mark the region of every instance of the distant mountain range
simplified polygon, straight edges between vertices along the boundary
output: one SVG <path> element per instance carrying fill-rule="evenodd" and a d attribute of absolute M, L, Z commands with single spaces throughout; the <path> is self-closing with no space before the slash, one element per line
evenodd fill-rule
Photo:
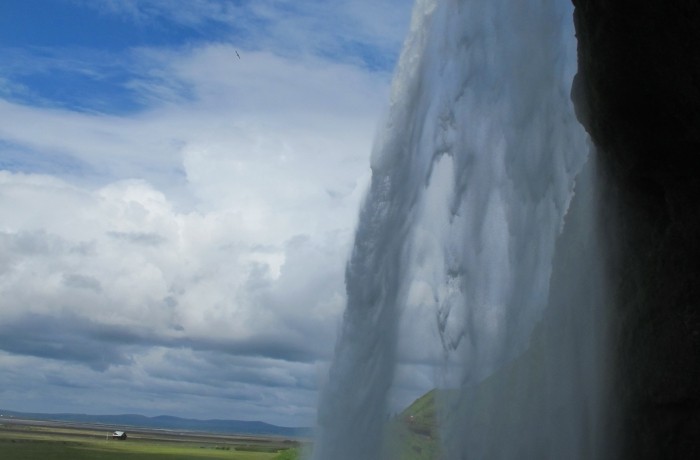
<path fill-rule="evenodd" d="M 163 429 L 228 434 L 268 435 L 286 437 L 310 437 L 313 429 L 306 427 L 286 427 L 274 425 L 258 421 L 222 420 L 217 419 L 207 420 L 188 419 L 170 416 L 162 416 L 150 417 L 134 414 L 112 415 L 94 415 L 65 413 L 61 414 L 25 413 L 0 409 L 0 422 L 11 417 L 26 419 L 58 421 L 65 422 L 99 424 L 121 427 L 137 427 L 153 429 Z"/>

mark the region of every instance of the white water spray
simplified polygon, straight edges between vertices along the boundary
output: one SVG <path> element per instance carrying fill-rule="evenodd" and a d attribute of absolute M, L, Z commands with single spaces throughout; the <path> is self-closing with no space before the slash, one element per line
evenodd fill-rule
<path fill-rule="evenodd" d="M 371 188 L 362 209 L 353 253 L 346 274 L 348 302 L 335 359 L 319 410 L 319 431 L 313 457 L 317 460 L 372 459 L 381 458 L 388 397 L 397 361 L 399 318 L 406 308 L 432 311 L 446 363 L 456 363 L 447 372 L 460 374 L 460 388 L 443 401 L 443 458 L 507 459 L 514 458 L 596 458 L 600 443 L 598 434 L 601 340 L 590 333 L 599 327 L 603 288 L 597 263 L 591 165 L 581 174 L 572 206 L 577 175 L 583 170 L 588 151 L 584 131 L 575 119 L 569 92 L 576 64 L 571 3 L 566 0 L 417 0 L 411 28 L 395 77 L 390 114 L 373 152 Z"/>

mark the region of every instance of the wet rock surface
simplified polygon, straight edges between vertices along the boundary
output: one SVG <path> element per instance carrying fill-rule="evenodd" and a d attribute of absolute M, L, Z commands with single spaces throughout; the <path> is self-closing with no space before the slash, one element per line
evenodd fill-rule
<path fill-rule="evenodd" d="M 597 147 L 598 159 L 606 179 L 604 202 L 601 209 L 615 258 L 611 271 L 615 300 L 616 331 L 614 335 L 615 400 L 619 407 L 619 441 L 621 459 L 700 458 L 700 174 L 700 6 L 700 1 L 666 1 L 574 0 L 578 46 L 579 70 L 572 90 L 578 115 Z"/>

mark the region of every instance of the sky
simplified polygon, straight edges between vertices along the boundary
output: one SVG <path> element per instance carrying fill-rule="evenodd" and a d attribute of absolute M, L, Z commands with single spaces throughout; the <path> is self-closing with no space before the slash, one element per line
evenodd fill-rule
<path fill-rule="evenodd" d="M 411 0 L 3 0 L 0 4 L 0 212 L 0 408 L 21 411 L 162 415 L 263 421 L 286 426 L 313 426 L 318 394 L 326 376 L 345 304 L 344 267 L 350 252 L 358 211 L 370 179 L 369 159 L 375 134 L 388 105 L 391 77 L 410 18 Z M 428 370 L 401 381 L 406 401 L 430 387 Z"/>

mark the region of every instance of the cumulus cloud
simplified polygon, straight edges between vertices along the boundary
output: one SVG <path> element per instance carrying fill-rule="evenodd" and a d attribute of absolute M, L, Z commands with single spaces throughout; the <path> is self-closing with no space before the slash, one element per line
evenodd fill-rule
<path fill-rule="evenodd" d="M 238 73 L 231 65 L 235 49 L 217 44 L 165 59 L 173 73 L 169 78 L 191 85 L 193 97 L 184 101 L 162 100 L 150 110 L 129 116 L 102 115 L 0 101 L 0 114 L 7 122 L 0 129 L 7 155 L 16 155 L 13 169 L 0 171 L 0 290 L 1 349 L 11 354 L 71 362 L 103 374 L 113 367 L 132 366 L 156 347 L 202 355 L 258 357 L 274 363 L 312 363 L 329 358 L 344 300 L 343 269 L 360 200 L 368 177 L 367 157 L 380 103 L 385 97 L 387 75 L 362 73 L 351 66 L 312 59 L 303 64 L 266 54 L 247 58 L 249 69 Z M 53 174 L 33 172 L 22 156 L 26 151 L 39 158 L 70 158 L 69 163 L 82 165 L 76 170 L 56 168 Z M 141 87 L 144 94 L 155 98 L 158 89 Z M 282 365 L 277 385 L 287 377 Z M 272 385 L 272 380 L 261 379 L 260 385 Z"/>
<path fill-rule="evenodd" d="M 349 243 L 349 229 L 334 227 L 340 223 L 320 221 L 295 224 L 293 212 L 281 217 L 274 215 L 274 203 L 269 203 L 269 216 L 256 209 L 233 212 L 227 210 L 178 212 L 163 194 L 144 181 L 114 182 L 96 190 L 81 189 L 54 178 L 3 172 L 0 176 L 0 212 L 3 216 L 2 247 L 2 316 L 6 327 L 33 324 L 73 325 L 70 335 L 89 335 L 92 327 L 122 327 L 145 331 L 126 341 L 168 342 L 180 338 L 194 348 L 219 349 L 233 353 L 264 355 L 286 354 L 289 359 L 312 359 L 320 355 L 303 345 L 305 334 L 289 327 L 296 321 L 327 336 L 332 325 L 323 320 L 336 315 L 342 303 L 342 262 Z M 44 327 L 27 328 L 23 336 L 40 335 Z M 91 319 L 92 323 L 80 326 L 72 316 Z M 96 338 L 114 335 L 103 330 L 91 334 Z M 353 218 L 347 215 L 345 225 Z"/>
<path fill-rule="evenodd" d="M 63 282 L 65 286 L 80 289 L 86 289 L 93 290 L 97 292 L 101 291 L 101 285 L 99 281 L 95 278 L 91 276 L 84 275 L 78 274 L 64 274 Z"/>
<path fill-rule="evenodd" d="M 344 272 L 360 202 L 369 179 L 369 156 L 375 128 L 388 96 L 390 66 L 409 14 L 407 1 L 341 1 L 333 8 L 322 2 L 183 2 L 135 1 L 77 3 L 141 24 L 169 22 L 196 29 L 223 23 L 228 38 L 214 42 L 202 40 L 170 48 L 143 46 L 121 52 L 81 49 L 20 50 L 0 50 L 9 63 L 0 76 L 0 296 L 0 405 L 24 400 L 23 410 L 130 412 L 187 416 L 260 419 L 285 425 L 313 424 L 316 390 L 331 354 L 345 301 Z M 134 102 L 129 110 L 88 100 L 75 104 L 43 99 L 17 76 L 70 72 L 73 67 L 84 77 L 106 82 L 118 72 L 119 96 Z M 421 357 L 421 379 L 397 391 L 413 395 L 431 372 Z M 104 391 L 116 396 L 105 402 Z"/>

